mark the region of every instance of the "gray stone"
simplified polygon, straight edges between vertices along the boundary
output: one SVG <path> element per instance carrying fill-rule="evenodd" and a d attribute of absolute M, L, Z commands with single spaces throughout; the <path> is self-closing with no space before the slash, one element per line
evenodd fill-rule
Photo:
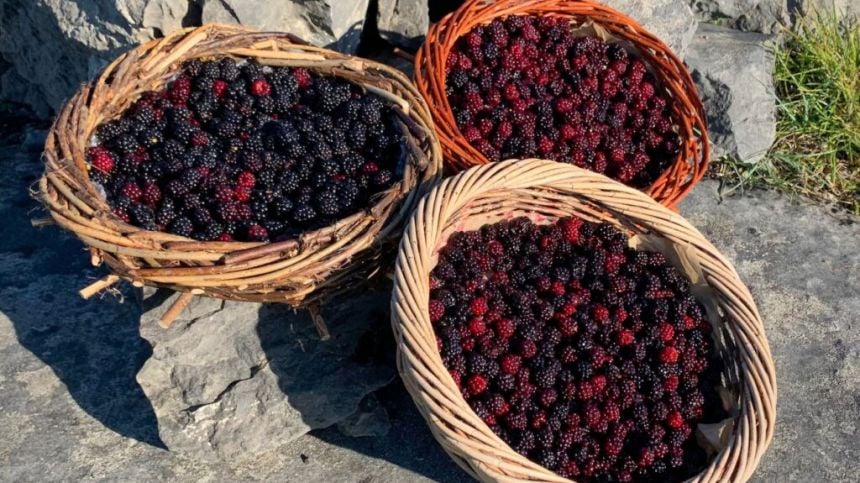
<path fill-rule="evenodd" d="M 601 2 L 626 14 L 641 24 L 644 28 L 658 37 L 672 49 L 679 57 L 683 58 L 687 48 L 696 30 L 697 21 L 685 0 L 609 0 Z"/>
<path fill-rule="evenodd" d="M 354 53 L 359 43 L 369 3 L 369 0 L 278 0 L 263 2 L 256 0 L 202 0 L 202 18 L 203 22 L 238 23 L 263 30 L 289 32 L 315 45 L 326 46 L 345 53 Z"/>
<path fill-rule="evenodd" d="M 692 9 L 702 21 L 719 24 L 746 31 L 752 31 L 764 33 L 779 33 L 786 27 L 790 27 L 795 21 L 798 16 L 815 12 L 833 12 L 842 17 L 851 17 L 856 18 L 860 12 L 860 3 L 855 0 L 689 0 Z"/>
<path fill-rule="evenodd" d="M 381 37 L 394 45 L 409 48 L 417 48 L 422 42 L 429 26 L 429 13 L 428 0 L 378 0 L 377 25 Z"/>
<path fill-rule="evenodd" d="M 690 0 L 690 4 L 693 10 L 699 18 L 706 22 L 719 23 L 723 25 L 746 31 L 752 31 L 766 33 L 777 33 L 786 25 L 790 25 L 792 20 L 789 5 L 789 0 Z"/>
<path fill-rule="evenodd" d="M 246 459 L 292 441 L 311 430 L 330 426 L 353 416 L 364 396 L 391 382 L 395 375 L 392 367 L 373 363 L 357 363 L 352 359 L 362 337 L 368 330 L 375 295 L 366 296 L 347 312 L 344 307 L 324 314 L 334 338 L 322 343 L 306 313 L 296 313 L 287 307 L 196 298 L 176 322 L 166 331 L 157 324 L 158 318 L 177 296 L 168 292 L 147 290 L 142 301 L 144 310 L 141 322 L 141 335 L 152 344 L 152 355 L 144 364 L 137 376 L 137 381 L 151 402 L 157 418 L 160 438 L 170 450 L 203 460 Z M 361 431 L 363 421 L 352 424 Z"/>
<path fill-rule="evenodd" d="M 375 394 L 368 394 L 361 402 L 355 413 L 337 424 L 337 427 L 340 432 L 351 437 L 381 437 L 386 435 L 391 427 L 391 423 L 387 411 L 381 404 Z"/>
<path fill-rule="evenodd" d="M 90 79 L 119 53 L 133 45 L 181 27 L 190 5 L 189 0 L 74 0 L 5 0 L 0 24 L 0 98 L 29 106 L 37 115 L 46 116 L 56 111 L 66 99 L 72 95 L 81 83 Z"/>
<path fill-rule="evenodd" d="M 714 156 L 728 155 L 751 162 L 757 161 L 767 152 L 774 140 L 776 133 L 775 106 L 776 100 L 772 77 L 774 60 L 766 45 L 772 38 L 766 35 L 738 31 L 701 23 L 686 56 L 686 60 L 706 108 L 711 140 L 715 147 Z"/>

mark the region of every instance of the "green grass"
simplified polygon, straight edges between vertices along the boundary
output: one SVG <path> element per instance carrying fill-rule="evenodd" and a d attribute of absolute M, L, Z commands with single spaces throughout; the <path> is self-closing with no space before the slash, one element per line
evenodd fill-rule
<path fill-rule="evenodd" d="M 775 66 L 774 81 L 778 99 L 777 122 L 777 139 L 765 158 L 756 164 L 749 164 L 727 158 L 715 164 L 715 172 L 724 182 L 724 193 L 754 187 L 770 187 L 790 194 L 804 196 L 819 202 L 838 205 L 856 214 L 860 214 L 860 24 L 840 22 L 834 13 L 811 15 L 798 21 L 793 29 L 787 31 L 785 44 L 774 47 Z"/>

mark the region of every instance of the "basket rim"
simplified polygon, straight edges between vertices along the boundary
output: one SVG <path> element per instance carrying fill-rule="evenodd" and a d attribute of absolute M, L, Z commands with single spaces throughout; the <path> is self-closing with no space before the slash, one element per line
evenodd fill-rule
<path fill-rule="evenodd" d="M 673 94 L 673 117 L 682 130 L 682 150 L 649 186 L 640 188 L 665 205 L 673 208 L 706 173 L 710 158 L 710 144 L 705 111 L 694 82 L 684 64 L 665 43 L 630 17 L 611 7 L 592 0 L 468 0 L 455 11 L 447 14 L 429 29 L 424 42 L 414 57 L 414 79 L 417 87 L 427 99 L 432 111 L 446 159 L 446 167 L 458 171 L 477 165 L 493 162 L 468 143 L 453 118 L 453 113 L 445 91 L 445 60 L 458 39 L 476 26 L 486 24 L 495 19 L 516 15 L 557 16 L 581 20 L 586 19 L 608 29 L 613 35 L 634 45 L 643 61 L 662 76 L 677 82 L 677 87 L 661 78 L 660 83 Z"/>
<path fill-rule="evenodd" d="M 180 29 L 132 48 L 121 54 L 81 88 L 64 106 L 52 124 L 45 147 L 45 172 L 40 179 L 37 196 L 58 224 L 76 235 L 91 249 L 103 255 L 115 248 L 130 248 L 115 251 L 118 255 L 160 258 L 192 262 L 188 269 L 197 268 L 193 262 L 242 264 L 265 256 L 283 259 L 296 250 L 305 251 L 342 242 L 340 236 L 348 236 L 367 245 L 344 259 L 338 266 L 344 266 L 357 254 L 392 238 L 419 194 L 438 180 L 441 174 L 441 151 L 426 103 L 405 74 L 379 62 L 314 46 L 287 32 L 258 31 L 245 26 L 210 23 L 202 26 Z M 187 59 L 226 57 L 256 59 L 267 65 L 299 65 L 322 75 L 340 77 L 381 98 L 395 109 L 401 121 L 406 147 L 404 158 L 406 174 L 390 188 L 373 196 L 369 205 L 331 223 L 282 240 L 265 242 L 222 241 L 200 241 L 159 231 L 147 230 L 126 223 L 114 214 L 89 177 L 85 154 L 97 126 L 120 115 L 142 94 L 162 88 Z M 136 267 L 117 256 L 110 268 L 124 279 L 149 285 L 148 278 L 159 272 L 169 275 L 169 268 L 151 266 Z M 123 84 L 130 72 L 135 73 L 134 82 L 144 87 L 127 98 L 118 95 L 96 102 L 97 97 L 115 88 L 113 79 L 120 77 L 119 86 L 127 91 L 133 88 Z M 369 241 L 359 229 L 368 225 L 377 230 Z M 80 219 L 69 219 L 69 209 L 77 212 Z M 137 244 L 130 247 L 124 242 L 133 237 Z M 61 210 L 58 203 L 65 203 L 67 210 Z M 184 288 L 181 282 L 174 288 Z"/>
<path fill-rule="evenodd" d="M 750 477 L 772 439 L 776 417 L 776 380 L 774 364 L 761 318 L 750 293 L 726 258 L 695 228 L 680 216 L 640 192 L 601 175 L 570 165 L 545 160 L 530 159 L 505 161 L 472 167 L 443 181 L 422 198 L 412 216 L 401 241 L 396 265 L 391 303 L 391 321 L 398 347 L 398 369 L 413 400 L 438 441 L 449 455 L 472 476 L 484 481 L 569 481 L 516 453 L 474 414 L 442 362 L 427 311 L 429 295 L 429 276 L 443 231 L 460 219 L 456 214 L 473 200 L 504 200 L 515 190 L 545 190 L 579 198 L 607 221 L 628 220 L 677 244 L 683 244 L 696 250 L 709 283 L 717 292 L 727 329 L 738 341 L 739 350 L 731 358 L 743 366 L 739 382 L 741 393 L 730 441 L 692 481 L 744 481 Z M 569 213 L 580 213 L 571 205 L 560 210 Z M 480 212 L 470 212 L 470 217 L 480 217 Z"/>

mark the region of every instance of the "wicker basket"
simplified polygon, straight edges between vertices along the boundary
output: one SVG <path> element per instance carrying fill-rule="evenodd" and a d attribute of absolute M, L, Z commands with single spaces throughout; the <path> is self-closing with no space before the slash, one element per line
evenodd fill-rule
<path fill-rule="evenodd" d="M 445 17 L 429 29 L 424 43 L 415 56 L 415 82 L 431 109 L 448 168 L 455 171 L 490 162 L 485 156 L 468 142 L 458 128 L 446 95 L 446 61 L 457 40 L 477 26 L 487 24 L 495 19 L 515 15 L 555 16 L 569 19 L 574 26 L 590 21 L 626 46 L 632 46 L 656 77 L 658 84 L 671 99 L 672 114 L 678 125 L 681 138 L 681 151 L 677 158 L 645 192 L 665 206 L 673 206 L 685 196 L 706 172 L 710 155 L 705 114 L 694 83 L 682 61 L 661 41 L 624 14 L 591 0 L 467 0 L 459 9 Z"/>
<path fill-rule="evenodd" d="M 194 294 L 242 301 L 279 302 L 302 307 L 363 282 L 380 267 L 381 257 L 391 251 L 405 220 L 420 197 L 438 179 L 441 169 L 441 153 L 427 106 L 409 80 L 399 71 L 378 63 L 315 47 L 284 33 L 262 33 L 235 26 L 209 25 L 174 33 L 131 50 L 110 64 L 97 79 L 83 87 L 63 108 L 50 131 L 45 148 L 46 173 L 40 181 L 40 195 L 55 223 L 77 235 L 90 249 L 93 264 L 106 263 L 114 274 L 81 291 L 87 297 L 124 278 L 137 286 L 160 286 L 185 293 L 166 318 L 173 318 Z M 376 197 L 373 206 L 326 227 L 305 233 L 297 239 L 272 243 L 200 242 L 167 233 L 147 231 L 127 224 L 111 213 L 110 208 L 89 179 L 85 151 L 98 124 L 118 116 L 145 92 L 161 88 L 187 59 L 217 57 L 251 58 L 272 66 L 295 66 L 346 79 L 390 101 L 401 119 L 407 146 L 403 179 Z"/>
<path fill-rule="evenodd" d="M 569 165 L 540 160 L 498 162 L 470 169 L 444 181 L 419 203 L 402 240 L 395 275 L 395 285 L 392 300 L 392 323 L 398 345 L 398 368 L 406 386 L 437 440 L 455 461 L 471 475 L 483 481 L 569 481 L 516 453 L 473 413 L 442 361 L 428 313 L 429 275 L 436 262 L 436 253 L 451 231 L 476 228 L 482 224 L 518 214 L 547 219 L 574 215 L 593 221 L 612 223 L 627 233 L 662 237 L 670 246 L 682 247 L 698 262 L 717 313 L 722 312 L 719 333 L 725 342 L 717 345 L 727 368 L 725 376 L 734 394 L 735 417 L 728 422 L 725 445 L 694 481 L 745 481 L 751 476 L 772 438 L 775 422 L 776 386 L 774 366 L 760 317 L 751 295 L 727 260 L 689 223 L 640 192 L 592 172 Z"/>

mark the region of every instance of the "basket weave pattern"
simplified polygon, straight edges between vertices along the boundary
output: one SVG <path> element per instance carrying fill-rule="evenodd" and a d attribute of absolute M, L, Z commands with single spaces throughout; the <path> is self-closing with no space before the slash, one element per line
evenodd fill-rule
<path fill-rule="evenodd" d="M 433 131 L 432 117 L 420 95 L 402 73 L 382 64 L 307 45 L 289 34 L 257 32 L 236 26 L 208 25 L 195 29 L 184 30 L 143 45 L 119 57 L 103 71 L 97 79 L 83 87 L 64 107 L 51 129 L 45 147 L 46 172 L 39 184 L 41 197 L 56 224 L 72 232 L 89 247 L 94 264 L 105 262 L 116 276 L 139 285 L 161 286 L 184 292 L 228 299 L 303 305 L 362 282 L 378 268 L 383 250 L 390 252 L 406 217 L 422 194 L 437 180 L 441 169 L 441 151 Z M 407 147 L 402 180 L 375 198 L 371 207 L 323 228 L 302 234 L 298 239 L 268 243 L 197 241 L 166 233 L 147 231 L 122 222 L 112 211 L 89 179 L 85 153 L 97 125 L 118 116 L 145 92 L 163 88 L 187 59 L 218 57 L 253 58 L 266 65 L 299 67 L 349 80 L 390 101 L 400 118 Z"/>
<path fill-rule="evenodd" d="M 661 87 L 669 96 L 673 119 L 677 122 L 682 141 L 680 154 L 655 182 L 645 190 L 650 196 L 666 206 L 673 206 L 685 196 L 706 172 L 710 154 L 705 114 L 694 83 L 682 61 L 660 40 L 624 14 L 590 0 L 468 0 L 457 10 L 430 27 L 423 45 L 415 56 L 415 82 L 431 108 L 446 162 L 454 171 L 489 162 L 485 156 L 468 142 L 458 128 L 446 95 L 446 61 L 457 40 L 477 26 L 488 24 L 495 19 L 515 15 L 553 16 L 569 19 L 575 26 L 591 20 L 615 38 L 633 46 L 636 52 L 651 69 Z"/>
<path fill-rule="evenodd" d="M 447 233 L 513 216 L 526 214 L 549 220 L 574 215 L 592 221 L 610 223 L 627 233 L 657 235 L 676 245 L 690 248 L 715 296 L 716 303 L 722 314 L 724 344 L 719 352 L 727 367 L 725 376 L 737 393 L 737 413 L 728 443 L 692 482 L 747 481 L 772 439 L 776 415 L 776 389 L 775 370 L 759 313 L 749 292 L 727 260 L 690 223 L 638 191 L 597 174 L 570 165 L 537 159 L 496 163 L 470 169 L 445 180 L 419 203 L 402 240 L 395 273 L 395 285 L 392 300 L 392 323 L 398 346 L 398 367 L 405 384 L 437 440 L 459 465 L 481 481 L 538 481 L 557 482 L 568 481 L 513 451 L 472 411 L 442 361 L 428 313 L 429 276 Z"/>

